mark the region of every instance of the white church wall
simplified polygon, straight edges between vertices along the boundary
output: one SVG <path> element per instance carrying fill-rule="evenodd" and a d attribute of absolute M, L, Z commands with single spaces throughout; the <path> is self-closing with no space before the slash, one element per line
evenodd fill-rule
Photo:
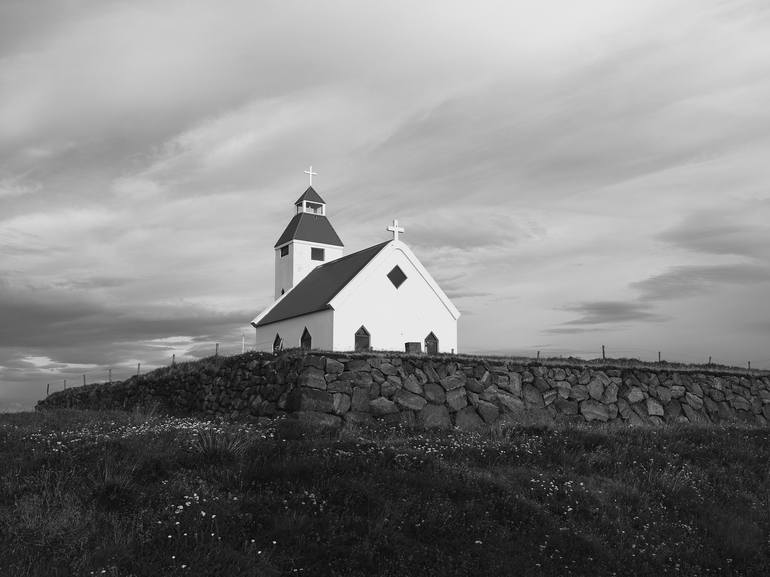
<path fill-rule="evenodd" d="M 306 326 L 311 336 L 311 345 L 313 349 L 331 350 L 333 333 L 333 311 L 327 310 L 281 321 L 256 328 L 255 348 L 259 351 L 272 351 L 274 340 L 277 332 L 282 338 L 284 349 L 299 347 L 302 334 Z"/>
<path fill-rule="evenodd" d="M 457 352 L 457 310 L 451 311 L 443 302 L 431 284 L 438 288 L 421 265 L 417 264 L 398 241 L 386 247 L 331 303 L 335 308 L 334 327 L 334 350 L 354 350 L 354 334 L 363 324 L 371 335 L 371 347 L 376 350 L 392 350 L 403 351 L 405 342 L 421 342 L 424 350 L 424 339 L 432 331 L 439 339 L 439 352 Z M 387 275 L 397 264 L 408 277 L 398 289 L 392 284 Z"/>

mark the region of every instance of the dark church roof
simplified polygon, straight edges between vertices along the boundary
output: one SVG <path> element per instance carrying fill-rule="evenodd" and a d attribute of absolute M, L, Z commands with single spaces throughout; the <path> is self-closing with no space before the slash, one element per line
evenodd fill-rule
<path fill-rule="evenodd" d="M 292 240 L 302 240 L 336 246 L 344 246 L 342 242 L 329 221 L 325 216 L 311 213 L 301 212 L 294 216 L 274 246 L 278 247 Z"/>
<path fill-rule="evenodd" d="M 326 204 L 325 202 L 315 190 L 310 186 L 297 200 L 294 205 L 300 205 L 304 201 L 312 202 L 315 203 Z"/>
<path fill-rule="evenodd" d="M 258 327 L 284 320 L 327 309 L 331 300 L 391 241 L 381 243 L 316 267 L 274 306 L 272 310 L 254 326 Z"/>

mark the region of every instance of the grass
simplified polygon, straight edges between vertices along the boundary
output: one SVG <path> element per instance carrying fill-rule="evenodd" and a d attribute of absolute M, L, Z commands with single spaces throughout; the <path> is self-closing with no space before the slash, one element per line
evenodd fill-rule
<path fill-rule="evenodd" d="M 133 413 L 64 411 L 0 415 L 0 576 L 128 575 L 334 575 L 448 576 L 457 575 L 767 575 L 770 564 L 770 430 L 754 428 L 681 427 L 652 429 L 527 426 L 495 429 L 482 433 L 426 433 L 390 428 L 345 430 L 336 438 L 281 440 L 274 426 L 162 416 L 151 410 Z"/>

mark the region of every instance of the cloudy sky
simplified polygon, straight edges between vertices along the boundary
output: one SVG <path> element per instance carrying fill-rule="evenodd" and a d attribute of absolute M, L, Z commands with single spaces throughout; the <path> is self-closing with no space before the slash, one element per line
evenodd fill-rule
<path fill-rule="evenodd" d="M 3 0 L 0 4 L 0 410 L 28 408 L 51 386 L 106 379 L 108 367 L 116 378 L 177 359 L 211 355 L 217 341 L 225 353 L 241 352 L 242 332 L 253 339 L 247 322 L 273 299 L 273 244 L 293 213 L 292 203 L 307 186 L 307 165 L 319 172 L 313 183 L 328 204 L 328 215 L 350 252 L 389 238 L 384 228 L 395 216 L 405 225 L 407 241 L 461 310 L 460 347 L 464 351 L 597 357 L 604 343 L 613 356 L 698 362 L 706 360 L 770 368 L 770 12 L 765 0 L 560 0 L 480 2 L 244 1 Z"/>

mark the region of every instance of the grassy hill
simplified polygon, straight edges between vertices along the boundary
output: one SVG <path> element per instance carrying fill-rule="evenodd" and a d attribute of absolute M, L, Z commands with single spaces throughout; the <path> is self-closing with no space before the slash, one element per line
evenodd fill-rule
<path fill-rule="evenodd" d="M 476 433 L 422 433 L 395 428 L 345 430 L 337 438 L 283 439 L 277 423 L 205 421 L 140 413 L 58 411 L 49 413 L 0 415 L 0 576 L 112 575 L 310 575 L 434 575 L 444 577 L 456 575 L 767 575 L 770 564 L 770 429 L 679 427 L 675 428 L 519 427 Z"/>

